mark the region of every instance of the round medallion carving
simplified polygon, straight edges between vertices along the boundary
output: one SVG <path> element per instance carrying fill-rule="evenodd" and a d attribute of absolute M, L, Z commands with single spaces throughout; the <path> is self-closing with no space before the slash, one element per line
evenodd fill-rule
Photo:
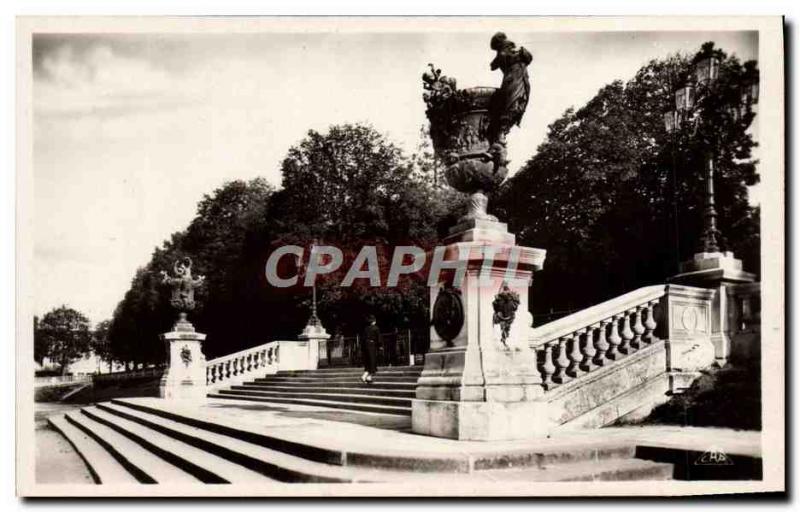
<path fill-rule="evenodd" d="M 433 326 L 438 336 L 450 344 L 460 332 L 464 323 L 464 311 L 460 291 L 451 287 L 445 287 L 440 290 L 433 307 L 432 320 Z"/>
<path fill-rule="evenodd" d="M 686 307 L 681 314 L 681 318 L 682 324 L 685 330 L 692 331 L 696 329 L 698 322 L 698 314 L 696 309 L 692 307 Z"/>

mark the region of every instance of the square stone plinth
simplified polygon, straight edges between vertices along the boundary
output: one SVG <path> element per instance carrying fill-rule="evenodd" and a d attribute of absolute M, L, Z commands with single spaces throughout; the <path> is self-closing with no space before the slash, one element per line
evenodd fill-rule
<path fill-rule="evenodd" d="M 483 402 L 423 400 L 415 399 L 412 403 L 412 429 L 414 433 L 459 440 L 488 441 L 519 440 L 545 438 L 549 432 L 547 404 L 539 401 L 519 402 Z"/>

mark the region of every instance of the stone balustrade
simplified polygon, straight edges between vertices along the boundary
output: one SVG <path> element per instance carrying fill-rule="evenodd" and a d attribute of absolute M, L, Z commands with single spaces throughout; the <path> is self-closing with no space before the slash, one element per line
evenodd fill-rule
<path fill-rule="evenodd" d="M 656 342 L 657 314 L 656 309 L 666 292 L 666 286 L 660 285 L 642 288 L 544 325 L 532 331 L 530 345 L 537 353 L 538 368 L 546 391 L 550 390 L 622 359 Z"/>
<path fill-rule="evenodd" d="M 274 341 L 211 360 L 206 362 L 206 375 L 208 388 L 216 388 L 223 385 L 230 385 L 239 384 L 249 377 L 258 375 L 262 376 L 270 371 L 277 372 L 279 360 L 279 341 Z"/>

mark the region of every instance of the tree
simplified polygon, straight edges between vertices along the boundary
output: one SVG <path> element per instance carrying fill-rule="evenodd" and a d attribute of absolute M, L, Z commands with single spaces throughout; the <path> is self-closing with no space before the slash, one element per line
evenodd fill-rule
<path fill-rule="evenodd" d="M 733 250 L 749 270 L 758 270 L 758 211 L 747 203 L 747 188 L 759 179 L 750 153 L 755 144 L 748 129 L 755 115 L 750 106 L 734 111 L 745 85 L 758 73 L 755 62 L 743 63 L 706 43 L 697 57 L 713 52 L 722 60 L 719 79 L 715 82 L 696 128 L 685 124 L 674 136 L 666 133 L 662 115 L 674 107 L 674 91 L 688 79 L 694 58 L 678 55 L 648 63 L 627 83 L 616 81 L 602 88 L 587 104 L 578 110 L 570 109 L 549 127 L 547 139 L 517 174 L 504 185 L 493 204 L 499 216 L 507 221 L 521 243 L 548 249 L 546 266 L 535 278 L 531 300 L 535 316 L 546 322 L 548 310 L 571 311 L 644 285 L 663 281 L 678 272 L 677 264 L 697 252 L 702 225 L 703 167 L 706 157 L 713 148 L 717 170 L 715 185 L 723 249 Z"/>
<path fill-rule="evenodd" d="M 61 306 L 46 313 L 39 322 L 34 332 L 34 345 L 40 347 L 46 347 L 43 357 L 47 357 L 59 364 L 62 374 L 66 374 L 70 363 L 86 354 L 91 348 L 91 334 L 89 320 L 81 313 L 65 306 Z"/>
<path fill-rule="evenodd" d="M 109 367 L 109 371 L 113 371 L 113 364 L 114 358 L 110 340 L 108 335 L 111 323 L 111 320 L 105 320 L 97 324 L 92 334 L 92 350 L 96 357 L 108 363 Z"/>
<path fill-rule="evenodd" d="M 319 313 L 325 327 L 352 332 L 360 330 L 368 313 L 375 313 L 383 329 L 406 328 L 415 325 L 428 325 L 428 288 L 420 276 L 407 276 L 394 290 L 384 286 L 394 248 L 399 245 L 434 246 L 439 239 L 444 226 L 439 222 L 462 200 L 452 192 L 436 185 L 430 176 L 436 165 L 429 153 L 421 152 L 409 158 L 370 126 L 346 124 L 330 127 L 326 134 L 311 130 L 301 142 L 290 149 L 282 165 L 283 187 L 272 204 L 277 226 L 273 246 L 292 244 L 310 247 L 314 241 L 342 248 L 344 259 L 341 271 L 319 278 Z M 365 245 L 376 245 L 383 286 L 373 287 L 364 281 L 356 281 L 352 287 L 342 288 L 339 284 L 360 250 Z M 275 296 L 294 311 L 280 316 L 288 321 L 286 326 L 295 333 L 308 319 L 309 289 L 299 288 L 282 293 L 275 289 Z M 296 299 L 287 301 L 286 294 L 292 294 Z"/>

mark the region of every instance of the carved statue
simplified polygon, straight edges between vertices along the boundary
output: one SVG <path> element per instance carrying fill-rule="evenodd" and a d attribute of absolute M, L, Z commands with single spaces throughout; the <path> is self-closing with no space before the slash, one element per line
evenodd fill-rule
<path fill-rule="evenodd" d="M 164 284 L 168 284 L 171 288 L 170 304 L 181 314 L 181 319 L 184 320 L 187 312 L 195 308 L 194 292 L 205 280 L 204 276 L 193 277 L 191 271 L 192 261 L 188 256 L 174 262 L 173 271 L 176 277 L 170 277 L 165 271 L 161 271 L 162 281 Z"/>
<path fill-rule="evenodd" d="M 441 70 L 429 63 L 430 71 L 423 74 L 424 99 L 427 105 L 426 114 L 430 122 L 430 134 L 436 155 L 446 164 L 445 176 L 449 184 L 458 191 L 471 195 L 469 211 L 461 220 L 476 219 L 498 220 L 486 212 L 488 200 L 486 195 L 497 189 L 508 174 L 505 136 L 512 126 L 519 123 L 526 108 L 530 92 L 530 86 L 526 69 L 532 60 L 530 53 L 523 48 L 516 49 L 514 43 L 507 40 L 504 34 L 498 32 L 492 39 L 490 47 L 498 52 L 491 65 L 492 69 L 502 69 L 504 76 L 501 88 L 481 87 L 457 89 L 455 79 L 442 74 Z"/>
<path fill-rule="evenodd" d="M 490 47 L 498 53 L 490 65 L 491 70 L 501 69 L 503 76 L 503 80 L 500 88 L 493 96 L 490 108 L 492 126 L 490 130 L 492 139 L 505 144 L 505 136 L 513 125 L 519 126 L 529 100 L 530 92 L 530 86 L 527 68 L 532 61 L 532 55 L 523 47 L 515 48 L 516 44 L 509 40 L 503 32 L 498 32 L 491 39 Z"/>
<path fill-rule="evenodd" d="M 501 287 L 493 302 L 493 307 L 494 311 L 493 320 L 493 324 L 500 324 L 501 330 L 501 341 L 503 345 L 507 347 L 507 341 L 511 326 L 515 319 L 516 312 L 520 303 L 520 298 L 518 293 L 510 289 L 505 281 Z"/>

